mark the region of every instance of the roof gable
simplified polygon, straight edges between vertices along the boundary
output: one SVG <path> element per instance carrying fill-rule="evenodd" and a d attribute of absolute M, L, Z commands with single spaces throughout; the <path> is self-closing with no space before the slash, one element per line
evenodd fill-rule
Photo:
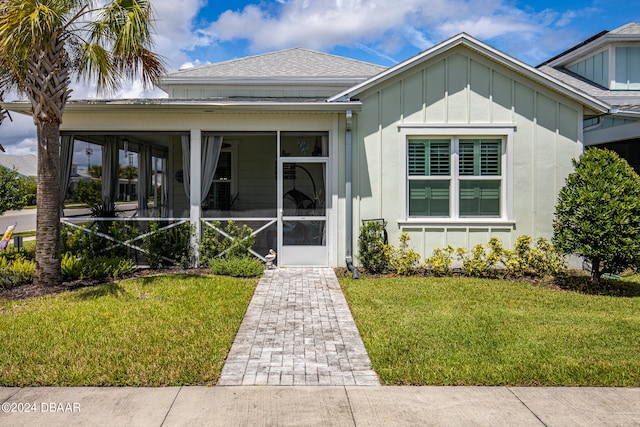
<path fill-rule="evenodd" d="M 569 85 L 542 72 L 483 43 L 465 33 L 461 33 L 371 78 L 330 98 L 329 101 L 340 101 L 356 99 L 359 94 L 386 82 L 405 72 L 418 67 L 430 60 L 445 53 L 458 46 L 465 46 L 473 51 L 486 57 L 517 73 L 522 75 L 544 86 L 596 111 L 604 112 L 608 111 L 608 106 L 594 97 L 579 92 Z"/>
<path fill-rule="evenodd" d="M 385 70 L 385 67 L 356 60 L 301 48 L 288 49 L 191 68 L 172 73 L 163 79 L 163 84 L 209 84 L 250 83 L 289 82 L 293 84 L 304 82 L 341 82 L 352 84 L 362 81 Z"/>
<path fill-rule="evenodd" d="M 609 45 L 617 43 L 636 42 L 640 42 L 640 23 L 631 22 L 611 31 L 603 31 L 576 45 L 546 61 L 539 65 L 538 68 L 547 65 L 554 67 L 566 66 L 568 64 L 579 60 L 607 47 Z"/>

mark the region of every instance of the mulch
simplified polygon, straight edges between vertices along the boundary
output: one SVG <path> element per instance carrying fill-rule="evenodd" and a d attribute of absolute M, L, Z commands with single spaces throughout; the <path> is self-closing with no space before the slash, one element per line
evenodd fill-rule
<path fill-rule="evenodd" d="M 164 274 L 204 275 L 209 274 L 209 270 L 204 268 L 191 268 L 187 269 L 181 268 L 166 268 L 162 269 L 140 269 L 132 273 L 117 279 L 107 280 L 109 279 L 95 280 L 81 280 L 67 281 L 57 285 L 41 285 L 27 284 L 7 289 L 0 290 L 0 300 L 20 300 L 71 291 L 82 288 L 100 285 L 107 283 L 111 283 L 126 279 Z"/>

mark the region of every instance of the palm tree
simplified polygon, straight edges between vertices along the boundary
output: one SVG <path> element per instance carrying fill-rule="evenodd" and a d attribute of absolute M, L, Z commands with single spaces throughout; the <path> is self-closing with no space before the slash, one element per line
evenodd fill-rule
<path fill-rule="evenodd" d="M 113 91 L 119 88 L 122 80 L 141 77 L 147 88 L 153 85 L 166 70 L 159 55 L 152 52 L 152 14 L 150 0 L 112 0 L 102 7 L 95 6 L 91 0 L 0 0 L 0 92 L 15 91 L 26 95 L 31 103 L 33 119 L 36 126 L 38 142 L 37 238 L 35 284 L 55 285 L 61 281 L 59 236 L 60 226 L 60 181 L 59 174 L 60 152 L 60 127 L 65 107 L 70 95 L 71 76 L 95 82 L 99 90 Z"/>

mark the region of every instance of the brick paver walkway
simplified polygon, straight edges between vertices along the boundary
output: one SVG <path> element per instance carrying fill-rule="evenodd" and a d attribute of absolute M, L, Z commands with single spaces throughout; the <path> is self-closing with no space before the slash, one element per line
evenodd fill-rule
<path fill-rule="evenodd" d="M 265 271 L 264 277 L 260 280 L 226 362 L 218 385 L 380 385 L 376 373 L 372 370 L 369 358 L 334 272 L 329 268 L 284 268 Z"/>

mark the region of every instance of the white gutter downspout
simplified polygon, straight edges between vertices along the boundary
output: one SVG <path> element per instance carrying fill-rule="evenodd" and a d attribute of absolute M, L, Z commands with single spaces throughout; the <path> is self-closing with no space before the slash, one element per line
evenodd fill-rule
<path fill-rule="evenodd" d="M 358 270 L 353 264 L 352 252 L 353 250 L 353 210 L 352 187 L 352 178 L 353 170 L 352 163 L 353 159 L 352 125 L 352 110 L 346 110 L 346 132 L 345 181 L 345 197 L 346 201 L 345 214 L 345 230 L 346 240 L 345 245 L 346 263 L 347 267 L 352 273 L 352 279 L 359 279 Z"/>
<path fill-rule="evenodd" d="M 596 118 L 597 120 L 598 121 L 594 124 L 587 127 L 583 128 L 583 132 L 591 131 L 601 127 L 603 124 L 603 116 L 601 115 Z"/>

